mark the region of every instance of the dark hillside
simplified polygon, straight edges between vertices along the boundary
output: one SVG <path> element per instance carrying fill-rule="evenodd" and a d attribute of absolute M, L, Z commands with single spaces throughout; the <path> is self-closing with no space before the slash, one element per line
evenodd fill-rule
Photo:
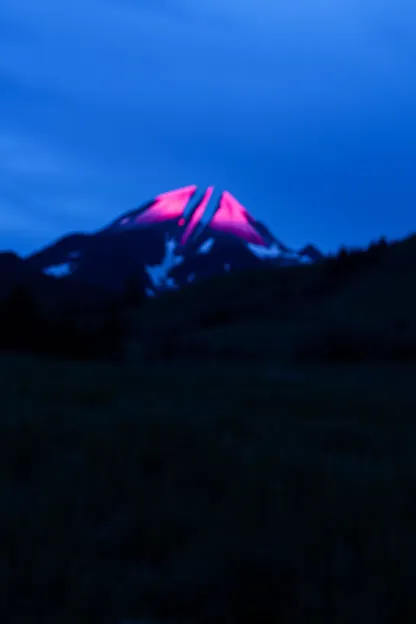
<path fill-rule="evenodd" d="M 0 345 L 13 349 L 13 336 L 17 337 L 18 350 L 42 353 L 50 353 L 50 345 L 70 342 L 88 341 L 87 351 L 95 358 L 109 356 L 117 341 L 117 358 L 125 353 L 147 358 L 215 358 L 260 360 L 267 359 L 290 363 L 309 360 L 324 361 L 403 360 L 415 358 L 416 324 L 416 236 L 389 245 L 382 240 L 365 250 L 340 250 L 338 255 L 310 265 L 252 269 L 204 280 L 146 301 L 144 297 L 145 282 L 124 278 L 124 293 L 110 294 L 81 282 L 59 279 L 29 270 L 19 257 L 4 253 L 0 258 L 2 266 L 12 267 L 14 272 L 3 270 L 3 297 L 0 306 L 1 325 Z M 24 300 L 18 313 L 13 312 L 19 305 L 19 297 Z M 34 339 L 29 345 L 30 325 Z M 59 352 L 65 357 L 66 347 Z M 117 338 L 113 334 L 117 325 Z M 15 328 L 9 331 L 10 322 Z M 30 314 L 38 315 L 30 320 Z"/>
<path fill-rule="evenodd" d="M 3 301 L 1 335 L 8 352 L 0 357 L 0 550 L 0 622 L 108 623 L 203 624 L 303 623 L 386 624 L 416 621 L 414 573 L 416 559 L 415 452 L 416 438 L 415 299 L 416 255 L 414 238 L 389 246 L 381 243 L 365 252 L 344 252 L 318 265 L 231 275 L 144 302 L 140 282 L 127 282 L 123 296 L 86 313 L 61 301 L 58 311 L 47 310 L 26 285 L 16 286 Z"/>
<path fill-rule="evenodd" d="M 318 264 L 241 273 L 207 281 L 164 296 L 147 304 L 142 310 L 137 323 L 143 342 L 151 343 L 152 339 L 168 343 L 170 351 L 180 355 L 210 355 L 258 358 L 336 360 L 400 359 L 415 358 L 416 338 L 416 237 L 388 245 L 383 240 L 364 251 L 341 251 L 338 255 Z"/>

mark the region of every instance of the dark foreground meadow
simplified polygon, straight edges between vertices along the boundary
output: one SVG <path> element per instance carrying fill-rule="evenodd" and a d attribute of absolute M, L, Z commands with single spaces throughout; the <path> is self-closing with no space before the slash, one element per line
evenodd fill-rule
<path fill-rule="evenodd" d="M 265 365 L 156 364 L 147 368 L 125 364 L 81 364 L 3 355 L 0 361 L 0 551 L 1 623 L 52 623 L 195 622 L 242 623 L 251 622 L 374 624 L 416 622 L 416 459 L 416 369 L 414 365 L 345 366 L 298 369 L 293 375 Z"/>

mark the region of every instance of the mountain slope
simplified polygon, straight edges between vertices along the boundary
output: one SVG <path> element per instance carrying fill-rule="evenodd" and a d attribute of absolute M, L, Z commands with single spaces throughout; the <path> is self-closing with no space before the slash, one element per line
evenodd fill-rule
<path fill-rule="evenodd" d="M 200 189 L 194 185 L 162 194 L 121 216 L 107 226 L 92 234 L 72 234 L 57 241 L 27 258 L 25 262 L 31 269 L 73 281 L 89 284 L 114 292 L 121 291 L 127 278 L 137 277 L 151 295 L 167 289 L 176 288 L 192 281 L 217 275 L 225 272 L 263 266 L 280 266 L 314 262 L 322 258 L 322 254 L 314 247 L 310 245 L 299 251 L 290 250 L 273 236 L 265 225 L 255 220 L 241 204 L 227 191 L 218 192 L 212 187 Z"/>
<path fill-rule="evenodd" d="M 175 357 L 233 357 L 242 361 L 252 358 L 294 363 L 295 359 L 360 362 L 380 360 L 414 361 L 416 356 L 416 293 L 414 287 L 416 276 L 416 236 L 387 245 L 380 243 L 371 245 L 367 250 L 344 253 L 313 265 L 250 271 L 226 277 L 221 276 L 151 301 L 139 313 L 135 327 L 142 341 L 152 349 L 174 353 Z"/>

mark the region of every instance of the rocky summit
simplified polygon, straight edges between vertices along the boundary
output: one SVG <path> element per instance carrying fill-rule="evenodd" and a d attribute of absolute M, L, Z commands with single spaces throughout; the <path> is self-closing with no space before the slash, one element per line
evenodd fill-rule
<path fill-rule="evenodd" d="M 149 297 L 167 289 L 178 288 L 188 283 L 227 272 L 274 265 L 280 266 L 315 262 L 323 256 L 312 244 L 298 250 L 290 249 L 275 237 L 264 224 L 258 221 L 227 191 L 218 191 L 215 187 L 202 188 L 192 185 L 160 194 L 119 217 L 104 228 L 92 233 L 77 233 L 66 236 L 23 260 L 26 270 L 61 279 L 65 282 L 74 282 L 113 292 L 121 291 L 128 279 L 137 278 L 144 286 Z"/>

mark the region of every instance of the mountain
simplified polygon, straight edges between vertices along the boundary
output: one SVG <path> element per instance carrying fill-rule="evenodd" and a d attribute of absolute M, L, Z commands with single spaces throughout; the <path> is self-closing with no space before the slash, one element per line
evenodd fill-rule
<path fill-rule="evenodd" d="M 34 281 L 44 283 L 48 281 L 47 276 L 39 272 L 34 272 L 25 260 L 13 252 L 2 252 L 0 255 L 0 296 L 7 294 L 14 284 Z"/>
<path fill-rule="evenodd" d="M 64 283 L 81 284 L 112 293 L 120 292 L 129 278 L 138 278 L 150 296 L 167 289 L 176 288 L 192 281 L 216 275 L 224 272 L 271 265 L 288 265 L 315 262 L 324 256 L 313 246 L 309 245 L 298 251 L 291 250 L 273 236 L 266 226 L 253 218 L 245 208 L 227 191 L 219 192 L 213 187 L 202 189 L 194 185 L 164 193 L 144 203 L 136 209 L 122 215 L 107 226 L 94 233 L 76 233 L 62 238 L 19 262 L 23 263 L 26 271 L 57 278 Z M 12 264 L 17 261 L 9 259 Z"/>

